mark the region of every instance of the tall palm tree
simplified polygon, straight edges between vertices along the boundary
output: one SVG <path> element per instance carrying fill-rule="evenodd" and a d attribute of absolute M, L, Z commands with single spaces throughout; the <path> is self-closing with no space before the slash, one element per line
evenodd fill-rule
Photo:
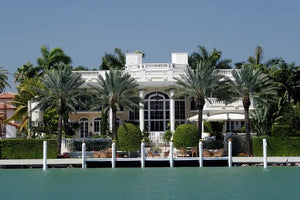
<path fill-rule="evenodd" d="M 221 59 L 222 53 L 223 52 L 216 50 L 214 47 L 211 52 L 208 52 L 206 48 L 203 46 L 198 46 L 198 52 L 194 52 L 190 57 L 189 55 L 189 64 L 192 68 L 196 68 L 197 64 L 201 61 L 207 61 L 211 62 L 212 65 L 215 66 L 216 69 L 229 69 L 232 67 L 230 66 L 231 60 L 229 59 Z"/>
<path fill-rule="evenodd" d="M 277 99 L 277 88 L 273 81 L 265 74 L 261 70 L 257 69 L 252 65 L 243 65 L 239 71 L 235 70 L 231 72 L 234 78 L 234 84 L 233 91 L 234 95 L 233 98 L 242 98 L 243 108 L 244 106 L 245 124 L 246 139 L 247 149 L 247 155 L 251 155 L 251 150 L 252 144 L 251 146 L 250 129 L 249 108 L 251 104 L 251 97 L 256 102 L 262 105 L 268 105 L 269 102 L 275 102 Z"/>
<path fill-rule="evenodd" d="M 7 75 L 9 74 L 7 70 L 3 69 L 2 65 L 0 68 L 0 93 L 2 93 L 4 91 L 5 87 L 10 87 L 9 82 L 8 84 L 8 79 Z"/>
<path fill-rule="evenodd" d="M 121 70 L 125 68 L 126 59 L 125 54 L 120 48 L 115 48 L 114 50 L 114 54 L 110 54 L 106 53 L 102 58 L 102 63 L 100 67 L 98 67 L 102 70 Z"/>
<path fill-rule="evenodd" d="M 41 79 L 42 85 L 43 83 L 43 88 L 39 88 L 35 87 L 38 95 L 34 100 L 38 102 L 37 107 L 44 111 L 47 111 L 51 109 L 56 109 L 58 116 L 58 136 L 57 141 L 58 151 L 59 155 L 61 150 L 62 126 L 63 117 L 71 111 L 76 112 L 75 106 L 82 104 L 83 103 L 78 100 L 82 94 L 79 88 L 85 81 L 81 79 L 81 75 L 76 73 L 72 73 L 71 69 L 67 65 L 63 64 L 59 64 L 58 69 L 47 70 L 44 75 Z"/>
<path fill-rule="evenodd" d="M 169 89 L 175 89 L 176 93 L 176 96 L 187 96 L 194 99 L 196 101 L 198 108 L 198 128 L 200 133 L 199 137 L 201 137 L 202 131 L 202 121 L 203 109 L 205 104 L 205 100 L 210 102 L 209 97 L 212 97 L 212 95 L 219 100 L 223 100 L 227 102 L 231 99 L 228 96 L 230 92 L 227 92 L 230 87 L 230 80 L 226 77 L 220 74 L 218 69 L 212 63 L 208 61 L 200 60 L 195 69 L 189 68 L 186 69 L 185 73 L 180 75 L 180 77 L 174 79 L 177 81 L 175 87 Z"/>
<path fill-rule="evenodd" d="M 67 65 L 71 63 L 72 61 L 70 57 L 66 55 L 64 51 L 60 48 L 55 48 L 50 51 L 49 48 L 44 45 L 42 45 L 41 50 L 42 56 L 37 59 L 37 62 L 39 70 L 41 70 L 41 73 L 44 73 L 45 70 L 49 70 L 53 68 L 57 68 L 57 67 L 59 63 L 63 63 Z"/>
<path fill-rule="evenodd" d="M 92 92 L 94 97 L 92 107 L 93 111 L 94 110 L 104 109 L 102 113 L 107 113 L 111 108 L 112 114 L 112 122 L 113 120 L 112 129 L 112 139 L 116 139 L 116 120 L 117 122 L 116 115 L 117 111 L 120 110 L 121 106 L 131 111 L 136 107 L 139 107 L 140 98 L 138 94 L 138 85 L 134 78 L 127 73 L 123 73 L 118 70 L 111 70 L 105 73 L 105 77 L 99 76 L 97 80 L 98 84 L 95 86 L 91 86 Z"/>

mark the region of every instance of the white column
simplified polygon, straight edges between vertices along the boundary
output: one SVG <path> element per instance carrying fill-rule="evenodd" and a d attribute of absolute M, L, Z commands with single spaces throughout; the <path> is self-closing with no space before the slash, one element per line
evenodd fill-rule
<path fill-rule="evenodd" d="M 145 145 L 144 141 L 142 141 L 141 146 L 141 168 L 144 168 L 145 166 Z"/>
<path fill-rule="evenodd" d="M 110 108 L 109 111 L 109 128 L 111 132 L 112 130 L 113 123 L 112 114 L 112 108 Z"/>
<path fill-rule="evenodd" d="M 170 92 L 170 129 L 173 134 L 175 131 L 175 103 L 174 96 L 174 92 L 172 89 Z"/>
<path fill-rule="evenodd" d="M 112 146 L 112 162 L 111 160 L 112 164 L 112 168 L 115 168 L 116 166 L 116 159 L 115 161 L 116 157 L 115 159 L 116 155 L 116 145 L 115 141 L 113 141 Z"/>
<path fill-rule="evenodd" d="M 232 167 L 232 141 L 230 140 L 228 140 L 228 167 Z"/>
<path fill-rule="evenodd" d="M 143 103 L 140 103 L 139 106 L 140 106 L 139 111 L 139 119 L 140 129 L 142 133 L 144 130 L 144 110 Z M 143 90 L 140 90 L 140 98 L 143 99 L 144 95 L 144 94 Z"/>
<path fill-rule="evenodd" d="M 47 141 L 43 141 L 43 170 L 46 171 L 47 167 Z"/>
<path fill-rule="evenodd" d="M 267 169 L 267 140 L 265 139 L 263 139 L 263 161 L 264 165 L 263 163 L 265 169 L 266 167 Z"/>
<path fill-rule="evenodd" d="M 203 167 L 203 143 L 201 139 L 199 142 L 199 163 L 200 167 Z"/>
<path fill-rule="evenodd" d="M 169 155 L 170 161 L 170 167 L 173 168 L 174 166 L 173 153 L 173 143 L 171 140 L 170 145 L 170 151 Z"/>
<path fill-rule="evenodd" d="M 83 141 L 82 146 L 82 168 L 86 168 L 86 146 L 85 141 Z"/>

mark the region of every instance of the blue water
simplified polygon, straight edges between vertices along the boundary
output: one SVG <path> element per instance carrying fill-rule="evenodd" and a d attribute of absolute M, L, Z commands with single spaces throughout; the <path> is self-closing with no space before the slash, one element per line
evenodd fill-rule
<path fill-rule="evenodd" d="M 32 169 L 0 170 L 0 200 L 44 200 L 69 199 L 106 200 L 123 199 L 134 200 L 163 199 L 167 200 L 198 199 L 203 200 L 207 199 L 228 200 L 266 200 L 270 199 L 275 200 L 279 199 L 296 200 L 300 200 L 300 167 L 270 167 L 265 170 L 261 167 L 235 167 L 231 168 L 223 167 L 204 168 L 193 167 L 189 168 L 125 168 L 109 169 L 105 168 L 89 169 L 48 169 L 45 173 L 40 169 Z"/>

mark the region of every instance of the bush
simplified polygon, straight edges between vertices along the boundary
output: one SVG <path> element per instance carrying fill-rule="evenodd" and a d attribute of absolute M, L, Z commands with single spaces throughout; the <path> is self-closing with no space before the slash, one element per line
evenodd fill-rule
<path fill-rule="evenodd" d="M 217 137 L 217 139 L 222 139 L 222 135 L 224 123 L 223 121 L 208 121 L 204 122 L 204 132 L 212 133 L 210 134 Z"/>
<path fill-rule="evenodd" d="M 43 157 L 43 141 L 45 140 L 31 139 L 6 139 L 4 140 L 0 140 L 0 158 L 3 159 L 42 159 Z M 57 141 L 55 140 L 47 140 L 47 158 L 57 158 L 58 154 L 57 145 Z"/>
<path fill-rule="evenodd" d="M 268 156 L 300 156 L 300 137 L 286 137 L 282 138 L 278 137 L 268 137 L 267 140 L 267 152 Z M 256 137 L 254 138 L 253 139 L 253 152 L 254 156 L 263 156 L 262 138 L 260 137 Z"/>
<path fill-rule="evenodd" d="M 177 148 L 184 147 L 182 148 L 190 147 L 194 147 L 198 145 L 199 140 L 200 136 L 197 128 L 194 126 L 190 124 L 183 124 L 179 126 L 178 126 L 174 134 L 173 139 L 174 143 L 174 147 Z"/>
<path fill-rule="evenodd" d="M 106 149 L 110 147 L 111 147 L 112 142 L 111 139 L 107 138 L 100 138 L 96 139 L 92 139 L 85 141 L 86 145 L 86 151 L 98 151 Z M 68 146 L 68 149 L 72 151 L 82 151 L 82 140 L 76 140 Z"/>
<path fill-rule="evenodd" d="M 142 138 L 142 134 L 139 128 L 136 126 L 130 123 L 126 123 L 118 128 L 117 133 L 117 145 L 119 150 L 126 151 L 136 151 L 140 149 L 140 146 Z"/>
<path fill-rule="evenodd" d="M 272 130 L 271 132 L 273 137 L 285 137 L 289 136 L 289 135 L 291 132 L 290 126 L 288 125 L 281 125 L 273 124 L 272 126 Z"/>

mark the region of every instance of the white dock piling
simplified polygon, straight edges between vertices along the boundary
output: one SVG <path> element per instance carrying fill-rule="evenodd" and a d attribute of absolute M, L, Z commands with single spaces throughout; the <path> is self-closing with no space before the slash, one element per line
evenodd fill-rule
<path fill-rule="evenodd" d="M 82 146 L 82 168 L 86 168 L 86 146 L 85 141 L 83 141 Z"/>
<path fill-rule="evenodd" d="M 267 140 L 265 139 L 263 139 L 263 164 L 264 168 L 267 168 Z"/>
<path fill-rule="evenodd" d="M 203 167 L 203 143 L 201 139 L 199 142 L 199 163 L 200 167 Z"/>
<path fill-rule="evenodd" d="M 142 141 L 141 146 L 141 168 L 144 168 L 145 166 L 145 145 L 144 141 Z"/>
<path fill-rule="evenodd" d="M 115 161 L 116 157 L 116 145 L 115 141 L 113 141 L 112 146 L 112 162 L 111 160 L 112 164 L 112 168 L 115 168 L 116 166 L 116 159 Z"/>
<path fill-rule="evenodd" d="M 47 141 L 43 141 L 43 170 L 46 171 L 47 167 Z"/>
<path fill-rule="evenodd" d="M 229 138 L 228 143 L 228 167 L 232 167 L 232 142 Z"/>
<path fill-rule="evenodd" d="M 170 142 L 170 151 L 169 155 L 170 161 L 170 167 L 173 168 L 174 166 L 173 153 L 173 142 Z"/>

